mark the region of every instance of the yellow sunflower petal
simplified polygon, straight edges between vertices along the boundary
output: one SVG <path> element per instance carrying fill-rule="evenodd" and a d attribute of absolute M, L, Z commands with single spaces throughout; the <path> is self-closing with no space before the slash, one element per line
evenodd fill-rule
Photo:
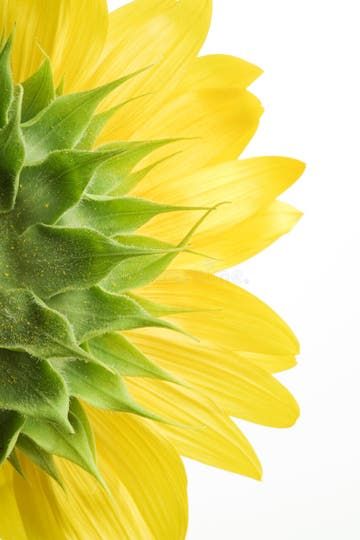
<path fill-rule="evenodd" d="M 150 332 L 136 331 L 131 333 L 131 341 L 137 345 L 146 355 L 162 367 L 190 383 L 195 390 L 200 389 L 204 395 L 213 400 L 228 414 L 253 422 L 274 427 L 289 427 L 297 420 L 299 413 L 298 405 L 286 388 L 267 372 L 237 353 L 208 346 L 201 343 L 195 343 L 191 340 L 181 335 L 170 335 L 161 331 L 154 330 Z"/>
<path fill-rule="evenodd" d="M 140 140 L 170 138 L 176 137 L 186 139 L 166 146 L 156 152 L 141 164 L 143 168 L 152 162 L 156 162 L 166 157 L 172 156 L 155 167 L 141 183 L 136 191 L 142 195 L 165 181 L 170 191 L 174 180 L 189 175 L 206 166 L 237 158 L 247 145 L 255 132 L 262 112 L 262 108 L 258 100 L 249 92 L 239 89 L 220 89 L 199 90 L 177 96 L 164 105 L 152 119 L 134 134 L 134 139 Z M 167 195 L 164 185 L 162 196 Z"/>
<path fill-rule="evenodd" d="M 291 206 L 280 201 L 275 201 L 264 209 L 244 221 L 216 229 L 205 230 L 197 234 L 191 242 L 191 249 L 203 253 L 212 258 L 202 257 L 195 257 L 188 253 L 182 253 L 174 261 L 172 268 L 189 268 L 212 272 L 217 272 L 236 265 L 253 256 L 263 250 L 292 229 L 303 214 Z"/>
<path fill-rule="evenodd" d="M 172 315 L 169 319 L 190 334 L 200 339 L 232 350 L 253 352 L 262 354 L 285 355 L 293 355 L 298 353 L 299 346 L 296 337 L 284 321 L 267 306 L 252 294 L 218 277 L 206 273 L 188 270 L 174 270 L 165 272 L 158 280 L 139 291 L 143 297 L 163 305 L 169 305 L 181 310 L 190 309 L 194 311 Z"/>
<path fill-rule="evenodd" d="M 93 65 L 98 59 L 102 51 L 108 31 L 108 10 L 106 0 L 68 0 L 68 25 L 61 60 L 57 68 L 57 72 L 58 78 L 64 77 L 64 85 L 65 91 L 73 91 L 82 87 L 81 83 L 88 76 L 88 72 L 93 69 Z"/>
<path fill-rule="evenodd" d="M 189 63 L 197 54 L 208 31 L 211 14 L 211 0 L 142 0 L 138 0 L 127 5 L 110 14 L 110 20 L 108 38 L 97 70 L 86 84 L 95 86 L 146 67 L 153 66 L 142 74 L 136 77 L 111 95 L 104 105 L 108 107 L 115 103 L 123 102 L 138 95 L 149 94 L 141 100 L 127 105 L 109 122 L 108 133 L 116 129 L 116 138 L 126 139 L 150 118 L 153 113 L 164 101 L 183 76 Z"/>
<path fill-rule="evenodd" d="M 191 91 L 207 88 L 245 88 L 248 86 L 262 74 L 262 69 L 239 58 L 232 56 L 219 54 L 217 55 L 209 55 L 196 58 L 189 68 L 186 75 L 176 88 L 175 93 L 179 94 Z"/>
<path fill-rule="evenodd" d="M 15 30 L 15 37 L 13 47 L 13 71 L 16 81 L 22 81 L 34 72 L 44 58 L 43 50 L 53 60 L 58 53 L 58 48 L 63 49 L 63 29 L 67 26 L 68 10 L 64 1 L 56 0 L 13 0 L 1 2 L 2 6 L 0 12 L 0 24 L 4 34 L 8 35 Z"/>
<path fill-rule="evenodd" d="M 174 422 L 185 426 L 177 427 L 167 424 L 157 424 L 157 429 L 165 435 L 182 455 L 216 467 L 259 479 L 261 475 L 261 466 L 250 444 L 233 422 L 217 408 L 216 404 L 203 396 L 198 390 L 195 392 L 187 388 L 175 384 L 147 379 L 138 379 L 132 378 L 127 381 L 131 392 L 141 403 Z"/>
<path fill-rule="evenodd" d="M 184 540 L 187 522 L 186 480 L 182 464 L 176 452 L 168 442 L 149 425 L 145 425 L 141 420 L 126 414 L 96 412 L 90 413 L 97 440 L 99 466 L 112 494 L 108 496 L 92 478 L 76 466 L 64 461 L 59 465 L 66 487 L 66 493 L 34 466 L 25 462 L 26 482 L 18 477 L 15 483 L 17 499 L 29 540 L 64 540 L 69 538 L 79 540 L 112 540 L 116 538 L 131 540 L 138 538 L 153 540 Z"/>
<path fill-rule="evenodd" d="M 262 157 L 224 163 L 204 169 L 191 176 L 174 179 L 170 182 L 165 181 L 166 177 L 158 178 L 157 185 L 154 181 L 152 186 L 146 184 L 147 189 L 142 189 L 141 184 L 138 190 L 142 195 L 156 201 L 166 201 L 170 204 L 177 204 L 191 206 L 213 207 L 220 203 L 224 203 L 208 216 L 192 239 L 193 244 L 200 234 L 218 234 L 222 241 L 223 236 L 220 232 L 246 220 L 273 202 L 276 197 L 290 186 L 302 173 L 305 166 L 299 161 L 287 158 L 275 157 Z M 199 219 L 199 213 L 193 212 L 178 212 L 174 214 L 159 216 L 142 229 L 144 234 L 154 235 L 171 242 L 180 240 L 178 232 L 186 230 Z M 205 252 L 209 245 L 201 243 Z"/>
<path fill-rule="evenodd" d="M 0 521 L 0 536 L 1 540 L 27 540 L 19 512 L 14 494 L 12 477 L 13 479 L 13 472 L 11 469 L 9 464 L 5 464 L 0 469 L 0 506 L 1 510 Z"/>
<path fill-rule="evenodd" d="M 107 31 L 108 14 L 106 0 L 13 0 L 2 2 L 0 10 L 0 24 L 5 34 L 10 34 L 15 28 L 15 36 L 13 50 L 13 68 L 15 80 L 22 81 L 35 71 L 44 58 L 44 52 L 52 59 L 57 80 L 65 75 L 65 86 L 70 87 L 74 81 L 79 82 L 97 59 L 103 46 Z"/>
<path fill-rule="evenodd" d="M 297 361 L 295 355 L 275 355 L 263 354 L 247 352 L 240 351 L 241 356 L 249 360 L 258 366 L 262 369 L 270 373 L 276 373 L 284 371 L 292 368 L 297 365 Z"/>

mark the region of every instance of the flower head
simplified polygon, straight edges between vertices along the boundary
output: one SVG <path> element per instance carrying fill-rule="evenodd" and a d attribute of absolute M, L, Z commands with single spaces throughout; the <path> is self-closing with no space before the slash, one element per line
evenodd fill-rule
<path fill-rule="evenodd" d="M 256 130 L 263 109 L 246 87 L 261 73 L 257 67 L 225 55 L 197 56 L 210 24 L 211 0 L 137 0 L 110 14 L 104 0 L 8 0 L 0 5 L 2 40 L 0 47 L 0 489 L 1 510 L 0 535 L 4 540 L 43 539 L 128 539 L 179 540 L 185 537 L 187 524 L 186 479 L 180 455 L 255 478 L 261 477 L 261 466 L 253 448 L 229 416 L 275 427 L 289 427 L 298 417 L 297 403 L 272 374 L 293 367 L 299 344 L 288 327 L 265 303 L 213 274 L 252 256 L 292 228 L 301 214 L 276 198 L 304 171 L 301 162 L 276 156 L 236 160 Z"/>

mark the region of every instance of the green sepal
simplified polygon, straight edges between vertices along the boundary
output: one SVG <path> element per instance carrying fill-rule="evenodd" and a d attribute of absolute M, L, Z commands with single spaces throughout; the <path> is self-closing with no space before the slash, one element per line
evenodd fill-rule
<path fill-rule="evenodd" d="M 115 194 L 119 196 L 127 193 L 127 180 L 134 167 L 144 158 L 156 150 L 174 141 L 172 140 L 159 140 L 155 141 L 143 141 L 139 142 L 127 141 L 108 144 L 99 148 L 101 150 L 117 150 L 122 152 L 99 168 L 88 188 L 88 193 L 98 195 Z"/>
<path fill-rule="evenodd" d="M 156 203 L 148 200 L 139 198 L 123 197 L 117 198 L 106 196 L 85 195 L 78 204 L 64 215 L 61 221 L 61 225 L 74 226 L 90 227 L 108 236 L 133 233 L 137 229 L 156 216 L 161 214 L 180 211 L 199 210 L 199 208 L 181 207 Z"/>
<path fill-rule="evenodd" d="M 72 396 L 71 399 L 71 410 L 73 414 L 75 414 L 81 423 L 86 435 L 89 446 L 95 461 L 96 459 L 96 447 L 94 435 L 92 430 L 91 425 L 84 409 L 81 404 L 79 400 Z"/>
<path fill-rule="evenodd" d="M 25 353 L 3 349 L 0 349 L 0 408 L 16 411 L 22 415 L 37 418 L 41 418 L 49 421 L 56 422 L 65 427 L 69 426 L 67 419 L 69 407 L 69 397 L 67 389 L 63 380 L 47 361 L 32 357 Z"/>
<path fill-rule="evenodd" d="M 17 253 L 17 273 L 19 282 L 24 286 L 30 287 L 37 294 L 42 297 L 49 297 L 67 290 L 90 287 L 101 281 L 117 264 L 129 258 L 141 256 L 150 253 L 164 253 L 164 248 L 141 245 L 132 245 L 128 243 L 117 242 L 91 229 L 59 227 L 44 225 L 38 225 L 29 227 L 20 238 Z"/>
<path fill-rule="evenodd" d="M 0 131 L 0 213 L 10 211 L 14 206 L 19 184 L 19 176 L 24 160 L 25 150 L 20 125 L 22 90 L 20 86 L 16 86 L 14 99 L 10 108 L 8 123 Z"/>
<path fill-rule="evenodd" d="M 132 413 L 155 420 L 163 420 L 159 416 L 146 409 L 137 403 L 130 395 L 121 377 L 116 373 L 98 364 L 74 359 L 62 361 L 58 368 L 66 381 L 71 393 L 71 394 L 93 406 L 101 409 Z"/>
<path fill-rule="evenodd" d="M 130 235 L 126 237 L 123 235 L 117 237 L 118 241 L 134 248 L 142 246 L 148 246 L 149 253 L 132 260 L 131 259 L 122 261 L 115 269 L 111 271 L 101 284 L 104 288 L 110 292 L 119 293 L 126 292 L 132 289 L 141 287 L 151 282 L 163 273 L 181 250 L 168 243 L 163 242 L 152 238 L 138 235 Z M 162 250 L 165 253 L 155 253 Z M 154 252 L 150 252 L 150 247 Z"/>
<path fill-rule="evenodd" d="M 74 150 L 60 150 L 50 153 L 45 160 L 31 166 L 24 167 L 21 174 L 19 191 L 13 215 L 13 220 L 18 231 L 20 233 L 30 226 L 37 223 L 48 224 L 54 224 L 60 217 L 65 212 L 79 201 L 86 187 L 90 181 L 97 167 L 102 163 L 113 156 L 115 152 L 90 152 Z"/>
<path fill-rule="evenodd" d="M 55 310 L 63 314 L 70 323 L 74 331 L 78 342 L 81 343 L 92 338 L 113 330 L 126 330 L 144 327 L 149 327 L 172 328 L 170 324 L 166 322 L 149 315 L 136 301 L 124 295 L 117 295 L 106 292 L 99 287 L 93 287 L 88 289 L 69 291 L 53 297 L 49 300 L 49 306 Z"/>
<path fill-rule="evenodd" d="M 110 333 L 103 336 L 92 339 L 86 344 L 91 355 L 122 376 L 133 377 L 142 377 L 159 379 L 170 382 L 176 383 L 180 382 L 176 377 L 161 368 L 147 357 L 127 339 L 119 333 Z"/>
<path fill-rule="evenodd" d="M 6 124 L 8 120 L 8 111 L 13 99 L 13 82 L 11 68 L 11 57 L 12 37 L 11 35 L 3 45 L 0 38 L 0 97 L 0 128 L 3 128 Z"/>
<path fill-rule="evenodd" d="M 73 433 L 68 433 L 62 430 L 55 424 L 42 421 L 27 419 L 23 428 L 23 433 L 49 454 L 53 454 L 69 460 L 78 465 L 98 479 L 102 481 L 95 462 L 91 445 L 89 442 L 87 429 L 83 425 L 79 418 L 73 410 L 71 404 L 70 408 L 69 419 L 73 429 Z"/>
<path fill-rule="evenodd" d="M 110 109 L 94 115 L 85 131 L 84 132 L 79 142 L 77 143 L 76 148 L 83 150 L 88 150 L 92 149 L 95 144 L 97 138 L 100 134 L 103 129 L 110 118 L 118 111 L 121 106 L 118 105 Z"/>
<path fill-rule="evenodd" d="M 24 92 L 22 107 L 21 121 L 26 122 L 30 120 L 47 107 L 55 98 L 55 91 L 51 64 L 49 59 L 45 58 L 44 62 L 36 72 L 22 84 Z"/>
<path fill-rule="evenodd" d="M 31 439 L 25 435 L 20 434 L 17 443 L 17 447 L 36 465 L 40 468 L 48 475 L 53 479 L 63 488 L 63 483 L 59 472 L 52 455 L 46 451 L 37 444 Z"/>
<path fill-rule="evenodd" d="M 25 420 L 24 416 L 14 411 L 0 410 L 0 465 L 10 456 L 13 451 L 17 441 L 20 433 L 23 427 Z"/>
<path fill-rule="evenodd" d="M 8 457 L 7 459 L 8 461 L 16 471 L 18 474 L 24 478 L 25 478 L 23 470 L 15 447 L 12 452 Z"/>
<path fill-rule="evenodd" d="M 183 251 L 189 251 L 186 247 L 191 238 L 197 229 L 207 217 L 216 207 L 207 210 L 204 215 L 200 218 L 180 242 L 176 247 L 170 244 L 144 236 L 138 235 L 118 235 L 115 237 L 118 242 L 134 249 L 141 246 L 148 246 L 149 252 L 152 246 L 153 254 L 145 255 L 134 260 L 130 260 L 124 261 L 120 264 L 102 281 L 101 285 L 110 292 L 118 293 L 127 292 L 146 285 L 154 280 L 165 271 L 179 253 Z M 160 251 L 162 249 L 164 253 L 155 254 L 156 248 Z"/>
<path fill-rule="evenodd" d="M 34 295 L 31 291 L 23 289 L 13 289 L 7 290 L 0 288 L 0 347 L 4 349 L 23 351 L 38 358 L 46 359 L 77 356 L 86 357 L 85 352 L 77 345 L 71 328 L 67 320 L 59 313 L 51 309 L 41 300 Z"/>
<path fill-rule="evenodd" d="M 33 119 L 23 125 L 23 132 L 26 143 L 26 158 L 28 162 L 38 161 L 46 157 L 46 155 L 55 150 L 74 148 L 81 138 L 87 128 L 96 109 L 104 98 L 121 84 L 131 78 L 134 74 L 118 80 L 92 90 L 61 96 L 52 101 L 49 106 L 40 113 Z"/>

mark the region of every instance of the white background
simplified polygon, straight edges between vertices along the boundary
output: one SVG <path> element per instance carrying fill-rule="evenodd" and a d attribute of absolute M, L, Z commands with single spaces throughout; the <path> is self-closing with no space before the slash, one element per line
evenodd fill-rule
<path fill-rule="evenodd" d="M 262 254 L 226 275 L 258 295 L 276 309 L 295 329 L 302 343 L 302 353 L 298 368 L 280 376 L 301 402 L 302 418 L 294 429 L 281 431 L 243 423 L 242 426 L 257 450 L 264 466 L 264 481 L 260 483 L 187 461 L 191 515 L 188 540 L 360 540 L 360 447 L 359 428 L 360 406 L 360 356 L 359 352 L 360 300 L 359 276 L 360 188 L 359 162 L 360 150 L 360 110 L 359 1 L 352 0 L 214 0 L 213 25 L 203 53 L 224 52 L 242 57 L 261 66 L 266 74 L 251 88 L 261 98 L 266 110 L 258 133 L 246 152 L 247 156 L 281 154 L 300 158 L 307 162 L 308 168 L 303 180 L 282 197 L 304 211 L 305 216 L 295 231 Z M 125 1 L 110 1 L 111 6 L 120 5 Z"/>

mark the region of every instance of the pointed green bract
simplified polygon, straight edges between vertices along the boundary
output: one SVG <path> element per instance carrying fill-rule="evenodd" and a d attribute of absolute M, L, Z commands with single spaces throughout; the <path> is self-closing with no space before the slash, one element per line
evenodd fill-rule
<path fill-rule="evenodd" d="M 87 195 L 81 199 L 80 203 L 64 215 L 61 224 L 69 226 L 77 226 L 90 227 L 108 236 L 112 236 L 132 233 L 153 218 L 158 215 L 166 213 L 194 209 L 161 204 L 139 198 L 123 197 L 120 198 L 104 196 Z"/>
<path fill-rule="evenodd" d="M 45 224 L 53 224 L 70 208 L 80 200 L 97 167 L 114 155 L 114 152 L 86 152 L 71 150 L 52 151 L 41 163 L 23 168 L 20 180 L 20 186 L 14 213 L 14 222 L 19 234 L 31 225 L 40 223 Z"/>
<path fill-rule="evenodd" d="M 19 176 L 24 161 L 25 149 L 19 123 L 21 111 L 21 107 L 22 91 L 21 87 L 16 87 L 14 100 L 10 108 L 8 123 L 0 130 L 0 212 L 7 212 L 12 209 L 14 205 L 19 183 Z"/>
<path fill-rule="evenodd" d="M 135 377 L 146 377 L 159 379 L 171 382 L 177 382 L 176 378 L 161 368 L 148 358 L 127 339 L 119 333 L 113 333 L 95 338 L 88 342 L 88 348 L 92 355 L 111 369 L 114 370 L 122 376 Z"/>
<path fill-rule="evenodd" d="M 49 305 L 54 309 L 64 315 L 73 327 L 78 342 L 81 343 L 111 330 L 126 330 L 144 327 L 161 327 L 170 328 L 169 324 L 148 314 L 142 307 L 133 300 L 125 295 L 117 295 L 106 292 L 99 287 L 92 287 L 92 288 L 74 291 L 55 296 L 50 300 Z"/>
<path fill-rule="evenodd" d="M 11 37 L 2 45 L 0 37 L 0 128 L 3 128 L 6 124 L 8 120 L 8 111 L 13 99 L 13 84 L 10 61 L 11 63 L 11 45 L 12 41 Z"/>
<path fill-rule="evenodd" d="M 23 125 L 23 132 L 26 143 L 26 157 L 28 162 L 37 161 L 43 159 L 46 155 L 55 150 L 64 149 L 72 149 L 79 141 L 87 128 L 96 109 L 103 99 L 116 88 L 132 76 L 129 76 L 101 87 L 81 93 L 61 96 L 55 100 L 32 120 Z"/>
<path fill-rule="evenodd" d="M 67 433 L 54 424 L 42 421 L 36 421 L 32 419 L 28 419 L 24 425 L 23 432 L 42 449 L 49 454 L 53 454 L 67 459 L 78 465 L 97 478 L 100 478 L 92 450 L 92 444 L 89 440 L 87 430 L 82 424 L 81 421 L 73 411 L 69 412 L 69 420 L 73 429 L 73 433 Z"/>
<path fill-rule="evenodd" d="M 0 409 L 0 465 L 10 456 L 13 451 L 17 441 L 19 435 L 24 424 L 25 419 L 22 415 L 18 413 L 13 411 L 3 410 Z"/>
<path fill-rule="evenodd" d="M 89 228 L 72 228 L 49 226 L 40 224 L 28 228 L 23 235 L 19 238 L 17 252 L 19 256 L 16 271 L 20 284 L 29 287 L 40 296 L 48 297 L 70 289 L 87 288 L 99 282 L 116 266 L 121 262 L 129 258 L 135 257 L 154 252 L 153 248 L 142 246 L 135 246 L 116 242 Z M 164 248 L 157 248 L 157 253 L 164 252 Z"/>
<path fill-rule="evenodd" d="M 61 314 L 51 309 L 30 291 L 23 289 L 15 289 L 5 290 L 0 288 L 0 347 L 4 349 L 21 350 L 42 359 L 69 357 L 76 355 L 86 356 L 77 344 L 70 324 Z"/>
<path fill-rule="evenodd" d="M 67 418 L 69 406 L 69 396 L 63 380 L 47 361 L 32 357 L 25 353 L 0 349 L 0 408 L 15 411 L 25 416 L 45 419 L 63 425 L 67 425 Z"/>
<path fill-rule="evenodd" d="M 138 228 L 164 212 L 200 210 L 157 203 L 124 195 L 156 165 L 156 161 L 144 167 L 141 161 L 173 140 L 115 142 L 96 148 L 96 141 L 107 121 L 122 104 L 99 114 L 97 108 L 108 94 L 135 74 L 98 88 L 77 94 L 63 95 L 61 85 L 55 91 L 50 61 L 46 58 L 37 72 L 21 85 L 14 85 L 10 68 L 11 38 L 0 49 L 0 463 L 7 460 L 22 475 L 20 455 L 27 458 L 61 485 L 61 479 L 52 456 L 59 456 L 75 463 L 103 482 L 96 465 L 96 447 L 90 423 L 82 401 L 98 408 L 130 413 L 160 421 L 164 420 L 137 403 L 128 392 L 125 377 L 150 377 L 178 383 L 175 377 L 163 370 L 131 344 L 120 332 L 141 327 L 156 327 L 174 330 L 173 326 L 156 316 L 168 313 L 163 306 L 147 308 L 145 302 L 130 294 L 131 290 L 156 278 L 186 246 L 188 236 L 176 246 L 155 239 L 133 234 Z"/>
<path fill-rule="evenodd" d="M 24 435 L 20 435 L 17 442 L 17 447 L 34 463 L 38 466 L 46 473 L 57 482 L 62 486 L 62 482 L 60 474 L 57 468 L 52 455 L 44 450 L 32 440 L 28 437 Z"/>
<path fill-rule="evenodd" d="M 159 419 L 159 417 L 141 406 L 132 398 L 127 390 L 126 386 L 119 375 L 100 365 L 89 362 L 85 363 L 75 359 L 62 362 L 60 369 L 70 389 L 72 394 L 93 406 L 102 409 L 109 409 L 122 412 L 134 413 L 152 419 Z"/>
<path fill-rule="evenodd" d="M 51 64 L 48 58 L 46 58 L 39 70 L 33 74 L 30 78 L 23 83 L 24 94 L 23 98 L 21 118 L 22 122 L 27 122 L 33 118 L 50 104 L 55 98 L 55 91 Z"/>

